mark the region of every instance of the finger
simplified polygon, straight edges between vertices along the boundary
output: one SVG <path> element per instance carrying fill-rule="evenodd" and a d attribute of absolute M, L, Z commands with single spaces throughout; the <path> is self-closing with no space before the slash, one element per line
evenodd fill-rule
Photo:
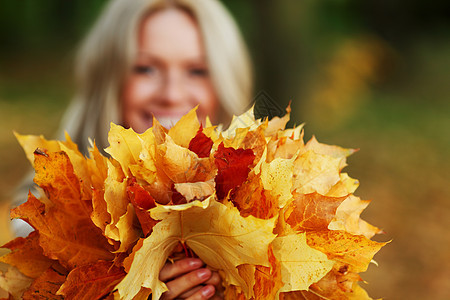
<path fill-rule="evenodd" d="M 203 263 L 200 259 L 194 258 L 185 258 L 187 259 L 182 259 L 173 263 L 168 262 L 164 266 L 160 272 L 159 279 L 164 282 L 173 278 L 175 278 L 181 275 L 192 271 L 201 267 Z"/>
<path fill-rule="evenodd" d="M 190 272 L 184 275 L 166 283 L 167 287 L 168 287 L 168 291 L 163 294 L 163 299 L 173 299 L 186 292 L 207 281 L 211 276 L 211 270 L 204 268 L 202 268 L 197 270 Z M 197 294 L 201 291 L 199 291 L 195 294 Z"/>
<path fill-rule="evenodd" d="M 221 278 L 218 272 L 212 272 L 212 274 L 209 280 L 204 283 L 205 284 L 209 284 L 214 285 L 217 289 L 217 287 L 221 286 Z"/>
<path fill-rule="evenodd" d="M 216 295 L 218 291 L 222 289 L 221 280 L 221 278 L 218 272 L 212 272 L 211 278 L 202 284 L 205 285 L 214 285 L 216 289 Z M 201 289 L 204 286 L 198 286 L 194 288 L 178 296 L 178 297 L 183 299 L 191 296 Z"/>
<path fill-rule="evenodd" d="M 203 287 L 198 291 L 191 296 L 186 299 L 187 300 L 200 300 L 209 299 L 214 296 L 215 290 L 214 286 L 212 285 L 207 285 Z"/>
<path fill-rule="evenodd" d="M 178 296 L 178 298 L 185 299 L 191 296 L 197 292 L 204 287 L 203 285 L 199 285 L 191 289 L 186 292 L 185 292 Z"/>

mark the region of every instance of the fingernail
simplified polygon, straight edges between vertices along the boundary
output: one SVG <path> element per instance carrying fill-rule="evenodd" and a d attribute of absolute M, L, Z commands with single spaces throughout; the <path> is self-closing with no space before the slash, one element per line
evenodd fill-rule
<path fill-rule="evenodd" d="M 208 298 L 213 296 L 215 292 L 215 290 L 214 286 L 207 286 L 203 288 L 201 292 L 204 297 Z"/>
<path fill-rule="evenodd" d="M 203 264 L 203 262 L 199 259 L 193 259 L 189 261 L 189 265 L 190 267 L 194 267 L 197 268 L 202 266 Z"/>
<path fill-rule="evenodd" d="M 201 279 L 208 279 L 211 275 L 211 271 L 208 269 L 201 269 L 197 271 L 197 276 Z"/>

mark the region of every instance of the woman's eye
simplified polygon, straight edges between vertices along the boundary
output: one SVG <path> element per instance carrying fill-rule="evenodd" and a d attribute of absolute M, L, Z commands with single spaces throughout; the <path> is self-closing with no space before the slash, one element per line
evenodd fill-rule
<path fill-rule="evenodd" d="M 154 67 L 150 66 L 138 66 L 140 65 L 136 66 L 135 65 L 134 69 L 133 69 L 136 74 L 151 74 L 155 72 L 157 70 Z"/>
<path fill-rule="evenodd" d="M 189 70 L 189 74 L 193 76 L 206 77 L 208 74 L 208 70 L 205 68 L 193 68 Z"/>

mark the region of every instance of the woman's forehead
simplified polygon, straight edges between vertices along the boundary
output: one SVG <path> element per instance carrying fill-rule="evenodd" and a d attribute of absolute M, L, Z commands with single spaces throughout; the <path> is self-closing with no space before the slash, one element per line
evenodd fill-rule
<path fill-rule="evenodd" d="M 197 24 L 191 16 L 182 10 L 173 8 L 158 11 L 150 15 L 144 19 L 140 27 L 138 43 L 139 51 L 150 54 L 155 53 L 160 53 L 175 54 L 196 58 L 204 56 L 204 49 L 200 32 Z"/>

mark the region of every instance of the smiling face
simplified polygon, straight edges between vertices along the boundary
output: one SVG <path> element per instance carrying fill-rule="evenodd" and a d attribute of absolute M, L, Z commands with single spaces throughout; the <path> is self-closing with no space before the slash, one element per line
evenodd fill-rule
<path fill-rule="evenodd" d="M 123 112 L 124 126 L 133 128 L 136 132 L 141 133 L 152 126 L 152 116 L 154 115 L 163 126 L 170 128 L 185 114 L 198 104 L 197 114 L 202 122 L 208 115 L 212 120 L 216 120 L 219 103 L 210 76 L 204 48 L 198 26 L 194 19 L 189 14 L 179 9 L 171 8 L 155 12 L 144 19 L 140 27 L 138 38 L 138 52 L 131 73 L 125 81 L 122 90 Z"/>

